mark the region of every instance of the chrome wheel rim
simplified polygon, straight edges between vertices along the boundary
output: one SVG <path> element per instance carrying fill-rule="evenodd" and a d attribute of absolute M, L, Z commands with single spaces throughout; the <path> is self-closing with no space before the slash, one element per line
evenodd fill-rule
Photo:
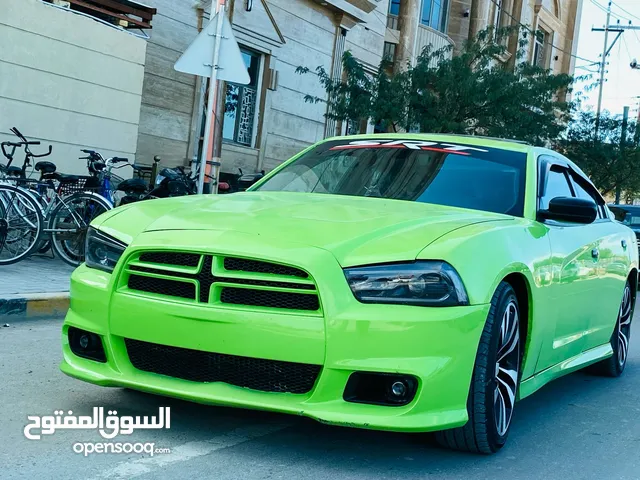
<path fill-rule="evenodd" d="M 519 318 L 517 306 L 515 300 L 511 300 L 504 311 L 500 328 L 497 358 L 495 368 L 494 414 L 497 431 L 500 436 L 504 436 L 509 428 L 515 403 L 519 373 L 520 345 L 519 324 Z"/>
<path fill-rule="evenodd" d="M 632 303 L 630 287 L 627 285 L 624 290 L 623 299 L 620 307 L 617 325 L 618 359 L 619 366 L 622 367 L 625 365 L 627 359 L 629 344 L 631 320 L 631 305 Z"/>

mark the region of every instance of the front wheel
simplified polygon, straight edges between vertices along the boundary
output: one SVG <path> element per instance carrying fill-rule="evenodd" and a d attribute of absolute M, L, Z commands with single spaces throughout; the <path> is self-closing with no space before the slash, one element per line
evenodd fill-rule
<path fill-rule="evenodd" d="M 110 204 L 102 197 L 88 193 L 77 193 L 62 199 L 52 212 L 49 221 L 49 230 L 51 234 L 51 244 L 56 255 L 69 265 L 78 266 L 85 260 L 85 241 L 88 228 L 93 219 L 112 208 Z"/>
<path fill-rule="evenodd" d="M 521 355 L 520 312 L 517 297 L 510 284 L 502 282 L 498 287 L 492 299 L 489 312 L 481 338 L 476 358 L 467 404 L 469 418 L 468 423 L 461 427 L 436 433 L 435 437 L 439 444 L 453 449 L 486 454 L 494 453 L 504 446 L 508 435 L 514 410 L 520 375 Z"/>

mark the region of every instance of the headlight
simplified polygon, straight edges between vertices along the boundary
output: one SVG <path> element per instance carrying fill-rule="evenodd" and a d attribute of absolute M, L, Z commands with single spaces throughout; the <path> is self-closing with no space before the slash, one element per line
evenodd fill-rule
<path fill-rule="evenodd" d="M 159 174 L 156 176 L 155 185 L 158 186 L 165 180 L 165 177 Z"/>
<path fill-rule="evenodd" d="M 86 265 L 91 268 L 102 270 L 111 273 L 125 249 L 126 245 L 119 241 L 91 227 L 88 230 L 86 241 L 85 258 Z"/>
<path fill-rule="evenodd" d="M 462 281 L 453 267 L 443 261 L 418 261 L 410 263 L 382 265 L 359 267 L 345 269 L 345 276 L 354 295 L 360 302 L 427 306 L 445 306 L 468 305 L 469 301 Z"/>

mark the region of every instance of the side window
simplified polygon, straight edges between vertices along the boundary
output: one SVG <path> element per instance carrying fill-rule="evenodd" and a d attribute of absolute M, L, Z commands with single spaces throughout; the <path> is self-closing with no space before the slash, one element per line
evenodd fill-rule
<path fill-rule="evenodd" d="M 557 197 L 572 197 L 574 196 L 568 181 L 566 170 L 560 167 L 552 166 L 547 176 L 545 193 L 540 200 L 539 209 L 544 210 L 548 208 L 550 200 Z"/>
<path fill-rule="evenodd" d="M 593 187 L 585 182 L 585 181 L 574 175 L 571 175 L 572 179 L 573 188 L 577 197 L 594 201 L 598 207 L 598 214 L 597 218 L 600 219 L 605 218 L 604 204 L 598 195 L 593 191 Z"/>

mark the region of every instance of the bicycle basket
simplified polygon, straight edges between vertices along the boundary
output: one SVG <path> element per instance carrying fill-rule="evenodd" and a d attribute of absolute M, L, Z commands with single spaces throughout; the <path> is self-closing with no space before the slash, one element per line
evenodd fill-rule
<path fill-rule="evenodd" d="M 65 196 L 77 193 L 90 191 L 93 192 L 98 192 L 100 188 L 99 180 L 94 177 L 78 177 L 76 181 L 70 182 L 64 182 L 59 184 L 58 191 L 59 194 Z"/>

